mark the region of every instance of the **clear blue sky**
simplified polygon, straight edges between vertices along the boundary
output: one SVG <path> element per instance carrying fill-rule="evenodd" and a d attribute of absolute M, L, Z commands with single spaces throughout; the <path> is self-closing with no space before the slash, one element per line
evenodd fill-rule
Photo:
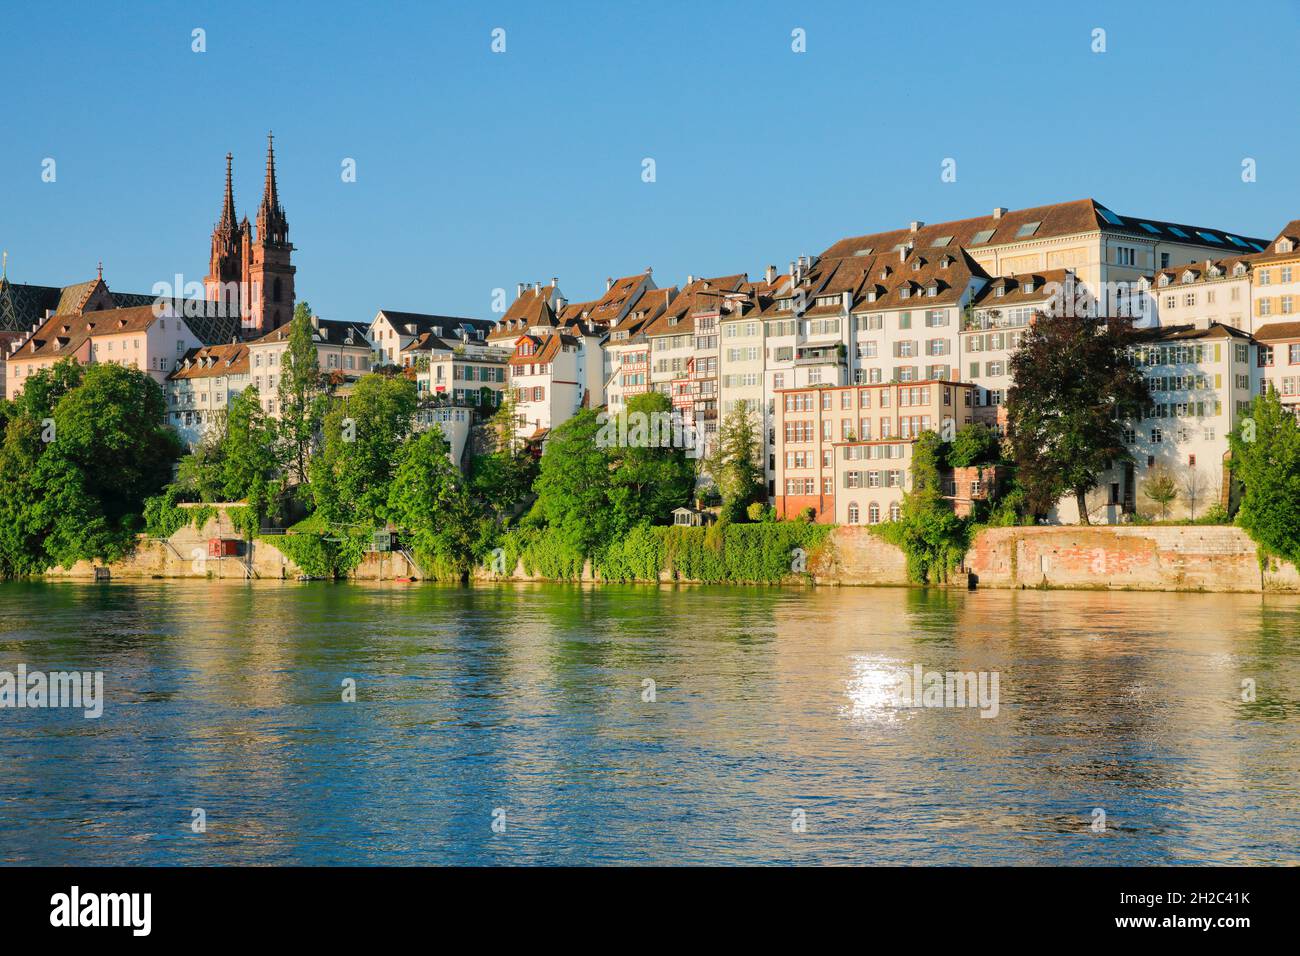
<path fill-rule="evenodd" d="M 276 132 L 280 192 L 295 245 L 299 296 L 328 318 L 368 319 L 380 308 L 490 316 L 492 289 L 556 276 L 572 301 L 602 292 L 605 278 L 654 268 L 657 284 L 681 284 L 686 274 L 756 273 L 855 233 L 1091 196 L 1121 212 L 1269 236 L 1300 213 L 1300 136 L 1288 77 L 1300 35 L 1296 2 L 1142 4 L 952 3 L 926 9 L 914 3 L 584 3 L 414 3 L 8 4 L 0 17 L 4 114 L 0 168 L 0 237 L 12 281 L 59 285 L 89 278 L 100 258 L 113 288 L 143 292 L 177 272 L 200 281 L 221 199 L 225 152 L 233 151 L 239 213 L 253 215 L 261 194 L 266 130 Z M 1257 160 L 1258 182 L 1241 182 L 1242 158 Z M 1090 52 L 1094 27 L 1107 30 L 1107 53 Z M 207 53 L 190 52 L 193 28 L 206 29 Z M 357 183 L 340 181 L 343 158 L 357 160 Z M 491 30 L 506 29 L 506 53 L 491 53 Z M 956 159 L 957 182 L 940 182 L 940 163 Z M 791 52 L 793 29 L 806 30 L 807 53 Z M 57 182 L 40 181 L 45 157 L 57 161 Z M 640 178 L 645 157 L 656 160 L 657 182 Z"/>

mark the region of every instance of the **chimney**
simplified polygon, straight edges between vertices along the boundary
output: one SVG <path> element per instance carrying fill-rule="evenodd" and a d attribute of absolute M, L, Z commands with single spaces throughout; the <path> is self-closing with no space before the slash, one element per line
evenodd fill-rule
<path fill-rule="evenodd" d="M 766 282 L 770 285 L 775 281 L 776 275 L 776 265 L 768 265 L 766 271 L 765 276 Z"/>
<path fill-rule="evenodd" d="M 612 277 L 607 277 L 606 288 L 607 293 L 611 288 L 612 290 L 613 281 Z"/>
<path fill-rule="evenodd" d="M 319 330 L 319 326 L 320 320 L 318 315 L 314 314 L 311 317 L 311 323 L 314 329 Z"/>
<path fill-rule="evenodd" d="M 519 282 L 517 285 L 517 298 L 522 297 L 525 287 L 525 283 Z"/>
<path fill-rule="evenodd" d="M 992 215 L 995 220 L 1000 220 L 1006 213 L 1008 211 L 1006 207 L 995 207 L 993 210 Z"/>
<path fill-rule="evenodd" d="M 910 231 L 914 233 L 918 232 L 925 224 L 923 221 L 915 220 L 910 222 Z"/>
<path fill-rule="evenodd" d="M 550 284 L 551 288 L 556 288 L 558 285 L 558 277 L 553 277 Z"/>
<path fill-rule="evenodd" d="M 533 288 L 534 292 L 540 292 L 541 286 L 541 282 L 535 282 Z"/>
<path fill-rule="evenodd" d="M 692 284 L 695 280 L 694 275 L 688 273 L 687 280 L 687 285 Z"/>

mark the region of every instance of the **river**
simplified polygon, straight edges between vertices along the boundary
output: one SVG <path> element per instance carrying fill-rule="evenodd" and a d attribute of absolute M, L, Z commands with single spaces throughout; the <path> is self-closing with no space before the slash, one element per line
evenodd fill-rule
<path fill-rule="evenodd" d="M 0 585 L 0 672 L 102 671 L 102 717 L 72 708 L 0 708 L 0 862 L 18 864 L 1167 864 L 1300 864 L 1300 597 L 1155 593 L 535 585 L 443 586 L 158 581 L 135 584 L 11 583 Z M 996 708 L 905 706 L 899 694 L 919 664 L 922 673 L 957 671 L 996 677 Z"/>

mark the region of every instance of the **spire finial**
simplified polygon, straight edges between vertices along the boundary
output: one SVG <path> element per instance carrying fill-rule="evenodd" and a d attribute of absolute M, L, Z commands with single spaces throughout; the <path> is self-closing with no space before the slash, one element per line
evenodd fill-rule
<path fill-rule="evenodd" d="M 101 259 L 97 265 L 97 276 L 100 281 L 102 281 L 103 268 L 102 261 Z"/>
<path fill-rule="evenodd" d="M 6 249 L 0 258 L 0 279 L 7 278 L 7 258 L 8 254 Z"/>

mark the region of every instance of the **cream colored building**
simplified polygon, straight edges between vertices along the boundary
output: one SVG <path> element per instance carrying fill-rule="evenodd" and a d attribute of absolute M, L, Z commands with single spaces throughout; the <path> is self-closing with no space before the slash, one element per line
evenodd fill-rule
<path fill-rule="evenodd" d="M 227 345 L 206 346 L 188 351 L 168 377 L 166 392 L 168 420 L 188 447 L 193 448 L 209 433 L 219 430 L 223 424 L 231 401 L 250 384 L 249 346 L 244 343 L 235 342 Z"/>

